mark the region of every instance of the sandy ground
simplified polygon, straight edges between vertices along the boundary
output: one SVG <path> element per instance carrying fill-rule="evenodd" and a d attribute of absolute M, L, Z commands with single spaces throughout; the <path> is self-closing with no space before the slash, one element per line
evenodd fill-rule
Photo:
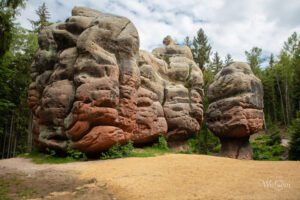
<path fill-rule="evenodd" d="M 56 172 L 64 172 L 65 176 L 71 176 L 77 180 L 72 184 L 82 183 L 78 185 L 85 188 L 84 195 L 75 198 L 78 199 L 103 199 L 134 200 L 198 200 L 202 199 L 209 200 L 272 200 L 276 199 L 281 200 L 300 200 L 300 162 L 290 161 L 251 161 L 237 160 L 210 156 L 177 154 L 167 154 L 167 155 L 145 158 L 131 158 L 101 161 L 95 161 L 54 165 L 37 165 L 33 164 L 26 159 L 17 158 L 0 161 L 0 166 L 4 171 L 10 169 L 17 170 L 31 176 L 41 171 Z M 68 199 L 55 196 L 52 191 L 51 195 L 45 195 L 46 199 Z M 70 198 L 75 195 L 73 190 L 66 197 Z M 60 196 L 64 191 L 59 191 Z"/>

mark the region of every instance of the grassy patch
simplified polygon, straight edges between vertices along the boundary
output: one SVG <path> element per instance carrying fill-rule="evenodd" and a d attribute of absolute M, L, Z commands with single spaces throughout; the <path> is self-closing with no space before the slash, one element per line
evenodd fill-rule
<path fill-rule="evenodd" d="M 278 139 L 279 136 L 270 135 L 272 136 L 264 135 L 256 138 L 255 141 L 251 142 L 250 141 L 253 151 L 253 155 L 252 159 L 255 160 L 275 161 L 277 161 L 281 160 L 281 156 L 284 152 L 284 147 L 282 146 L 280 146 L 280 139 Z"/>
<path fill-rule="evenodd" d="M 101 154 L 100 159 L 110 159 L 128 157 L 151 157 L 159 155 L 162 155 L 166 153 L 171 153 L 171 152 L 168 148 L 167 142 L 165 138 L 163 136 L 159 137 L 158 142 L 153 144 L 152 147 L 146 147 L 142 149 L 134 149 L 132 140 L 131 142 L 130 140 L 127 144 L 124 145 L 116 144 L 107 151 L 102 153 Z"/>
<path fill-rule="evenodd" d="M 46 153 L 38 152 L 40 151 L 36 150 L 26 154 L 23 154 L 19 155 L 19 156 L 32 159 L 32 163 L 33 162 L 36 164 L 60 164 L 74 162 L 79 161 L 83 161 L 87 160 L 87 158 L 85 154 L 76 150 L 72 149 L 68 149 L 67 153 L 62 155 L 58 155 L 54 150 L 46 150 Z"/>
<path fill-rule="evenodd" d="M 7 175 L 1 175 L 0 178 L 0 199 L 3 200 L 21 199 L 30 198 L 37 193 L 34 187 L 30 185 L 26 185 L 23 179 L 21 174 L 9 173 L 5 174 Z"/>
<path fill-rule="evenodd" d="M 79 161 L 71 157 L 58 157 L 50 156 L 47 154 L 45 154 L 37 152 L 31 152 L 31 153 L 19 155 L 22 157 L 28 158 L 32 159 L 32 162 L 36 164 L 61 164 L 66 163 Z"/>
<path fill-rule="evenodd" d="M 167 153 L 175 153 L 167 149 L 163 149 L 155 147 L 146 147 L 142 149 L 135 149 L 130 153 L 130 157 L 152 157 L 160 155 L 163 155 Z"/>

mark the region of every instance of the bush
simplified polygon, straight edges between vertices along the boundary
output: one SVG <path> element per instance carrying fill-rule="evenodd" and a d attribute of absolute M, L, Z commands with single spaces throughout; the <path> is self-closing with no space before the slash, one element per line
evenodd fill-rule
<path fill-rule="evenodd" d="M 202 125 L 200 131 L 197 132 L 194 137 L 189 139 L 188 142 L 188 149 L 187 153 L 191 153 L 210 154 L 215 153 L 220 151 L 220 141 L 218 137 L 213 134 L 205 125 Z M 200 153 L 198 148 L 199 136 L 199 132 L 200 134 Z"/>
<path fill-rule="evenodd" d="M 278 144 L 278 139 L 271 138 L 273 137 L 271 136 L 264 135 L 256 138 L 255 141 L 251 142 L 251 145 L 253 150 L 253 154 L 252 159 L 255 160 L 280 160 L 280 156 L 284 153 L 284 148 L 282 145 L 281 147 L 279 142 Z"/>
<path fill-rule="evenodd" d="M 86 154 L 75 149 L 73 149 L 69 147 L 67 150 L 67 153 L 68 157 L 72 158 L 76 160 L 86 161 L 87 160 L 87 156 L 85 155 Z"/>
<path fill-rule="evenodd" d="M 300 118 L 299 116 L 300 112 L 298 112 L 298 118 L 296 118 L 293 122 L 292 126 L 291 127 L 292 133 L 292 137 L 289 146 L 289 159 L 292 160 L 300 160 Z"/>
<path fill-rule="evenodd" d="M 168 149 L 168 144 L 164 136 L 160 136 L 158 139 L 158 143 L 154 143 L 153 146 L 153 148 L 163 149 L 164 150 L 168 150 L 169 148 Z"/>
<path fill-rule="evenodd" d="M 281 144 L 282 138 L 282 136 L 281 136 L 279 127 L 275 125 L 271 125 L 269 128 L 270 140 L 268 142 L 269 145 L 280 144 Z"/>
<path fill-rule="evenodd" d="M 55 157 L 56 153 L 55 150 L 51 149 L 48 148 L 48 147 L 45 149 L 46 153 L 45 158 L 48 158 Z"/>
<path fill-rule="evenodd" d="M 123 145 L 121 145 L 118 143 L 116 144 L 107 151 L 101 153 L 100 159 L 104 160 L 105 159 L 110 159 L 126 157 L 130 156 L 132 151 L 134 147 L 133 148 L 133 143 L 130 139 L 127 144 Z"/>

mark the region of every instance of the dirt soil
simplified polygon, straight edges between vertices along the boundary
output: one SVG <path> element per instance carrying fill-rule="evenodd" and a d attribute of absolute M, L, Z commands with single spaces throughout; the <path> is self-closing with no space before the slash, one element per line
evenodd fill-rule
<path fill-rule="evenodd" d="M 41 165 L 32 164 L 28 159 L 20 158 L 9 159 L 0 161 L 0 180 L 7 179 L 12 185 L 16 185 L 15 180 L 21 180 L 16 189 L 8 194 L 13 199 L 85 199 L 110 200 L 114 199 L 123 200 L 217 200 L 300 200 L 300 162 L 292 161 L 252 161 L 238 160 L 211 156 L 176 154 L 168 154 L 162 156 L 143 158 L 130 158 L 102 161 L 77 162 L 73 163 L 54 165 L 45 164 Z M 33 187 L 29 190 L 30 195 L 17 196 L 20 191 L 24 191 L 23 184 Z"/>

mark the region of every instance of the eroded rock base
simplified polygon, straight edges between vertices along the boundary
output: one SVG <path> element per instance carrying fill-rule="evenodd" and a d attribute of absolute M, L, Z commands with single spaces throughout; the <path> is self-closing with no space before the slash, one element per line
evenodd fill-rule
<path fill-rule="evenodd" d="M 176 141 L 168 141 L 168 148 L 174 152 L 186 152 L 188 149 L 188 140 L 178 140 Z"/>
<path fill-rule="evenodd" d="M 249 142 L 249 135 L 248 137 L 238 138 L 220 138 L 221 142 L 221 150 L 219 154 L 221 156 L 238 159 L 250 160 L 252 157 L 253 152 L 251 146 Z"/>

